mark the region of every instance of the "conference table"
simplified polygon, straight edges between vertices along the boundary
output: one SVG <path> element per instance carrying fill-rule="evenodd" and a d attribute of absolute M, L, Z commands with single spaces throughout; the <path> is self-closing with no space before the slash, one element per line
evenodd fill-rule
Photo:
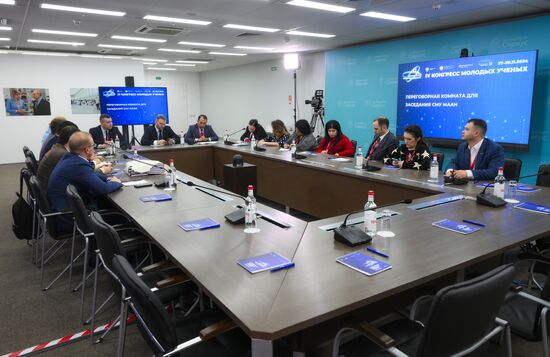
<path fill-rule="evenodd" d="M 345 318 L 360 313 L 371 321 L 397 307 L 418 288 L 428 283 L 463 272 L 465 268 L 498 256 L 510 249 L 522 244 L 548 235 L 550 231 L 550 216 L 517 209 L 512 203 L 496 209 L 476 204 L 474 197 L 483 189 L 474 183 L 461 186 L 448 186 L 428 181 L 430 173 L 382 167 L 380 171 L 370 172 L 354 168 L 353 162 L 347 162 L 323 155 L 309 155 L 303 160 L 292 159 L 289 152 L 269 148 L 264 152 L 255 151 L 248 147 L 211 143 L 204 145 L 182 145 L 137 148 L 141 156 L 166 162 L 173 157 L 178 169 L 178 185 L 174 191 L 166 191 L 153 187 L 137 189 L 129 186 L 110 195 L 111 200 L 123 211 L 250 337 L 253 356 L 272 356 L 274 341 L 284 338 L 290 341 L 293 349 L 305 353 L 310 349 L 307 339 L 323 335 L 319 331 L 331 331 Z M 223 165 L 230 163 L 234 154 L 241 154 L 245 162 L 257 165 L 258 196 L 307 213 L 320 219 L 309 223 L 259 203 L 258 212 L 268 218 L 257 220 L 261 233 L 245 234 L 242 225 L 233 225 L 225 221 L 224 216 L 243 205 L 242 199 L 184 184 L 190 181 L 195 184 L 217 189 L 210 181 L 223 181 Z M 368 190 L 374 190 L 376 202 L 380 205 L 413 198 L 413 204 L 398 203 L 387 207 L 392 212 L 391 227 L 395 235 L 384 248 L 391 258 L 385 259 L 366 251 L 365 246 L 349 247 L 333 240 L 333 229 L 341 224 L 346 213 L 363 207 Z M 235 262 L 241 259 L 269 253 L 276 252 L 295 262 L 295 267 L 275 272 L 249 273 Z M 360 251 L 391 264 L 393 268 L 373 276 L 367 276 L 336 262 L 336 258 L 355 251 Z M 484 223 L 486 227 L 467 235 L 435 227 L 431 224 L 442 219 L 458 220 L 469 219 Z M 177 223 L 210 217 L 222 224 L 219 228 L 200 231 L 185 232 Z M 534 193 L 518 192 L 517 200 L 549 205 L 550 190 L 542 188 Z M 172 201 L 144 203 L 139 200 L 142 195 L 166 193 L 172 195 Z M 351 216 L 351 224 L 362 224 L 362 213 Z M 381 249 L 379 236 L 368 245 Z M 150 176 L 147 180 L 156 180 L 159 176 Z"/>

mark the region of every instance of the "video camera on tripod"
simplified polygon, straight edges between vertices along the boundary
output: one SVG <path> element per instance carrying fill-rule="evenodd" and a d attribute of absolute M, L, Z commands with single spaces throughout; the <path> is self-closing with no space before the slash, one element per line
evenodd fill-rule
<path fill-rule="evenodd" d="M 309 104 L 313 107 L 315 111 L 319 111 L 322 108 L 323 104 L 323 90 L 316 90 L 314 95 L 311 100 L 305 100 L 305 104 Z"/>
<path fill-rule="evenodd" d="M 316 90 L 314 95 L 311 100 L 306 100 L 304 104 L 310 104 L 313 109 L 313 114 L 310 123 L 311 130 L 314 135 L 319 135 L 323 133 L 324 127 L 324 119 L 323 96 L 323 90 Z M 322 125 L 316 125 L 319 120 Z M 316 128 L 318 132 L 316 134 Z"/>

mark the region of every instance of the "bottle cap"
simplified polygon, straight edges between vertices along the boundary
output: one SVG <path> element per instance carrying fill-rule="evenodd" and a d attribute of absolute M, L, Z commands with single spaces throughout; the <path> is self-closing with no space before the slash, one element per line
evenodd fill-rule
<path fill-rule="evenodd" d="M 174 159 L 169 159 L 169 163 L 172 164 L 174 163 Z"/>
<path fill-rule="evenodd" d="M 374 195 L 374 191 L 373 190 L 369 190 L 368 193 L 368 195 Z"/>
<path fill-rule="evenodd" d="M 253 185 L 248 185 L 248 190 L 253 190 L 254 189 Z"/>

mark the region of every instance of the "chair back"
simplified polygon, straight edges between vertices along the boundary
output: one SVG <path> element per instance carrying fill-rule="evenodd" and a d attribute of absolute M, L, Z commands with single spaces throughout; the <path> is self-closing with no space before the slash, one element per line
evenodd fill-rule
<path fill-rule="evenodd" d="M 43 214 L 48 214 L 52 213 L 48 200 L 45 193 L 42 188 L 36 176 L 32 175 L 29 180 L 29 184 L 30 190 L 32 196 L 36 200 L 36 204 L 39 211 Z M 47 219 L 47 227 L 48 232 L 52 238 L 56 239 L 60 233 L 57 229 L 55 223 L 55 219 L 49 218 L 51 219 Z"/>
<path fill-rule="evenodd" d="M 33 175 L 37 175 L 37 168 L 30 157 L 27 156 L 25 159 L 25 163 L 26 167 Z"/>
<path fill-rule="evenodd" d="M 548 164 L 544 164 L 539 166 L 538 172 L 539 174 L 543 173 L 547 173 L 544 175 L 540 175 L 537 177 L 536 184 L 537 186 L 541 186 L 550 187 L 550 165 Z"/>
<path fill-rule="evenodd" d="M 441 171 L 443 166 L 443 162 L 445 157 L 444 153 L 438 153 L 432 152 L 432 156 L 438 157 L 437 158 L 439 167 L 439 171 Z"/>
<path fill-rule="evenodd" d="M 122 245 L 120 237 L 114 228 L 105 222 L 99 213 L 92 211 L 90 214 L 90 218 L 94 235 L 98 248 L 107 267 L 107 268 L 111 269 L 110 265 L 114 256 L 117 255 L 121 255 L 126 258 L 125 252 Z"/>
<path fill-rule="evenodd" d="M 23 179 L 23 181 L 27 190 L 28 196 L 32 199 L 34 199 L 34 197 L 31 191 L 30 184 L 30 179 L 33 175 L 32 172 L 29 171 L 28 168 L 22 168 L 20 174 Z M 21 193 L 23 193 L 23 190 L 20 190 Z"/>
<path fill-rule="evenodd" d="M 70 183 L 67 187 L 66 191 L 70 206 L 77 225 L 81 232 L 85 234 L 91 233 L 93 232 L 92 225 L 88 212 L 84 203 L 75 186 Z"/>
<path fill-rule="evenodd" d="M 354 152 L 354 157 L 357 151 L 357 141 L 355 140 L 351 140 L 351 142 L 353 146 Z"/>
<path fill-rule="evenodd" d="M 25 158 L 27 155 L 27 153 L 30 149 L 29 150 L 28 146 L 23 146 L 23 151 Z"/>
<path fill-rule="evenodd" d="M 170 323 L 170 318 L 159 298 L 150 289 L 137 275 L 126 258 L 120 255 L 115 255 L 110 264 L 113 272 L 119 280 L 120 284 L 125 288 L 127 296 L 131 298 L 130 306 L 138 318 L 138 326 L 141 333 L 148 345 L 156 355 L 161 355 L 175 348 L 178 342 L 174 326 Z"/>
<path fill-rule="evenodd" d="M 520 159 L 510 158 L 505 158 L 504 167 L 503 166 L 504 171 L 504 175 L 506 179 L 513 180 L 517 180 L 520 176 L 522 164 L 522 162 Z"/>
<path fill-rule="evenodd" d="M 31 161 L 36 170 L 37 170 L 38 166 L 38 161 L 35 156 L 33 152 L 30 149 L 27 151 L 26 158 L 30 158 Z"/>
<path fill-rule="evenodd" d="M 434 297 L 416 356 L 447 356 L 454 355 L 469 348 L 486 336 L 494 328 L 495 319 L 515 274 L 515 269 L 513 265 L 506 265 L 495 268 L 491 271 L 473 279 L 441 289 Z"/>

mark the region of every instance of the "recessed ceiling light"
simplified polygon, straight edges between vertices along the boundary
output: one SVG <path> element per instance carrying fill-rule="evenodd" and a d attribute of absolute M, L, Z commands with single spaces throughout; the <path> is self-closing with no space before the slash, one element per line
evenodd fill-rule
<path fill-rule="evenodd" d="M 136 37 L 124 36 L 114 35 L 110 37 L 113 39 L 125 40 L 136 41 L 153 42 L 158 43 L 164 43 L 168 40 L 160 39 L 146 38 Z"/>
<path fill-rule="evenodd" d="M 74 54 L 68 53 L 64 53 L 50 52 L 46 52 L 28 51 L 22 51 L 24 52 L 19 52 L 23 55 L 32 55 L 51 56 L 58 56 L 62 57 L 71 56 Z"/>
<path fill-rule="evenodd" d="M 134 60 L 138 60 L 150 62 L 168 62 L 168 60 L 162 59 L 143 58 L 141 58 L 135 57 L 131 59 Z"/>
<path fill-rule="evenodd" d="M 406 22 L 416 20 L 416 18 L 408 17 L 397 15 L 390 14 L 377 12 L 370 11 L 361 14 L 359 15 L 363 16 L 382 19 L 402 22 Z"/>
<path fill-rule="evenodd" d="M 76 32 L 66 31 L 51 30 L 41 29 L 32 29 L 31 31 L 34 33 L 56 34 L 59 35 L 75 36 L 88 37 L 97 37 L 98 35 L 99 34 L 91 33 Z"/>
<path fill-rule="evenodd" d="M 193 54 L 201 53 L 201 51 L 197 50 L 192 50 L 178 49 L 160 48 L 159 47 L 158 51 L 170 52 L 187 53 L 195 53 Z"/>
<path fill-rule="evenodd" d="M 245 25 L 233 24 L 227 24 L 222 27 L 226 28 L 239 29 L 254 31 L 266 32 L 270 32 L 271 33 L 280 31 L 280 29 L 270 28 L 258 27 Z"/>
<path fill-rule="evenodd" d="M 85 54 L 81 54 L 80 57 L 88 58 L 92 58 L 109 59 L 121 59 L 124 58 L 120 56 L 104 55 Z"/>
<path fill-rule="evenodd" d="M 174 71 L 177 69 L 173 68 L 167 68 L 153 67 L 149 67 L 146 69 L 150 70 L 165 71 Z"/>
<path fill-rule="evenodd" d="M 28 39 L 27 42 L 34 43 L 54 44 L 64 45 L 77 46 L 81 46 L 85 45 L 85 43 L 77 42 L 72 42 L 58 41 L 44 40 Z"/>
<path fill-rule="evenodd" d="M 208 61 L 192 60 L 176 60 L 177 63 L 182 63 L 199 64 L 206 64 L 210 63 Z"/>
<path fill-rule="evenodd" d="M 14 5 L 16 4 L 15 0 L 0 0 L 0 4 L 3 5 Z"/>
<path fill-rule="evenodd" d="M 96 46 L 100 47 L 111 48 L 126 49 L 145 50 L 147 49 L 147 47 L 131 46 L 119 45 L 103 44 L 99 44 Z"/>
<path fill-rule="evenodd" d="M 332 38 L 336 36 L 332 34 L 313 33 L 311 32 L 296 31 L 289 31 L 285 33 L 291 35 L 304 36 L 311 37 L 328 38 Z"/>
<path fill-rule="evenodd" d="M 12 27 L 6 26 L 0 26 L 0 31 L 11 31 L 12 29 Z"/>
<path fill-rule="evenodd" d="M 40 7 L 46 9 L 74 12 L 82 13 L 86 13 L 102 15 L 114 16 L 118 16 L 120 17 L 125 15 L 127 13 L 123 12 L 94 9 L 69 6 L 50 4 L 46 3 L 42 3 Z"/>
<path fill-rule="evenodd" d="M 168 66 L 175 66 L 190 67 L 194 67 L 197 65 L 193 64 L 189 64 L 177 63 L 166 63 L 163 65 Z"/>
<path fill-rule="evenodd" d="M 317 2 L 305 0 L 294 0 L 287 2 L 287 4 L 297 6 L 310 8 L 341 13 L 347 13 L 357 10 L 354 8 L 346 7 Z"/>
<path fill-rule="evenodd" d="M 214 55 L 231 56 L 246 56 L 246 54 L 241 53 L 237 53 L 219 52 L 209 52 L 209 54 Z"/>
<path fill-rule="evenodd" d="M 0 50 L 0 54 L 8 54 L 8 51 L 4 50 Z"/>
<path fill-rule="evenodd" d="M 269 51 L 274 49 L 272 48 L 262 47 L 248 46 L 234 46 L 233 48 L 237 49 L 241 49 L 258 50 L 262 50 Z"/>
<path fill-rule="evenodd" d="M 177 18 L 161 16 L 151 15 L 147 15 L 143 17 L 143 19 L 147 20 L 164 21 L 162 22 L 182 23 L 187 24 L 200 25 L 205 26 L 210 24 L 213 22 L 207 21 L 195 20 L 189 19 Z"/>
<path fill-rule="evenodd" d="M 0 37 L 0 41 L 10 41 L 11 39 L 10 38 Z"/>
<path fill-rule="evenodd" d="M 144 62 L 141 64 L 146 65 L 155 65 L 158 63 L 154 62 Z"/>
<path fill-rule="evenodd" d="M 202 47 L 214 47 L 219 48 L 224 47 L 227 45 L 223 44 L 203 43 L 197 42 L 191 42 L 181 41 L 177 43 L 183 45 L 195 46 Z"/>

